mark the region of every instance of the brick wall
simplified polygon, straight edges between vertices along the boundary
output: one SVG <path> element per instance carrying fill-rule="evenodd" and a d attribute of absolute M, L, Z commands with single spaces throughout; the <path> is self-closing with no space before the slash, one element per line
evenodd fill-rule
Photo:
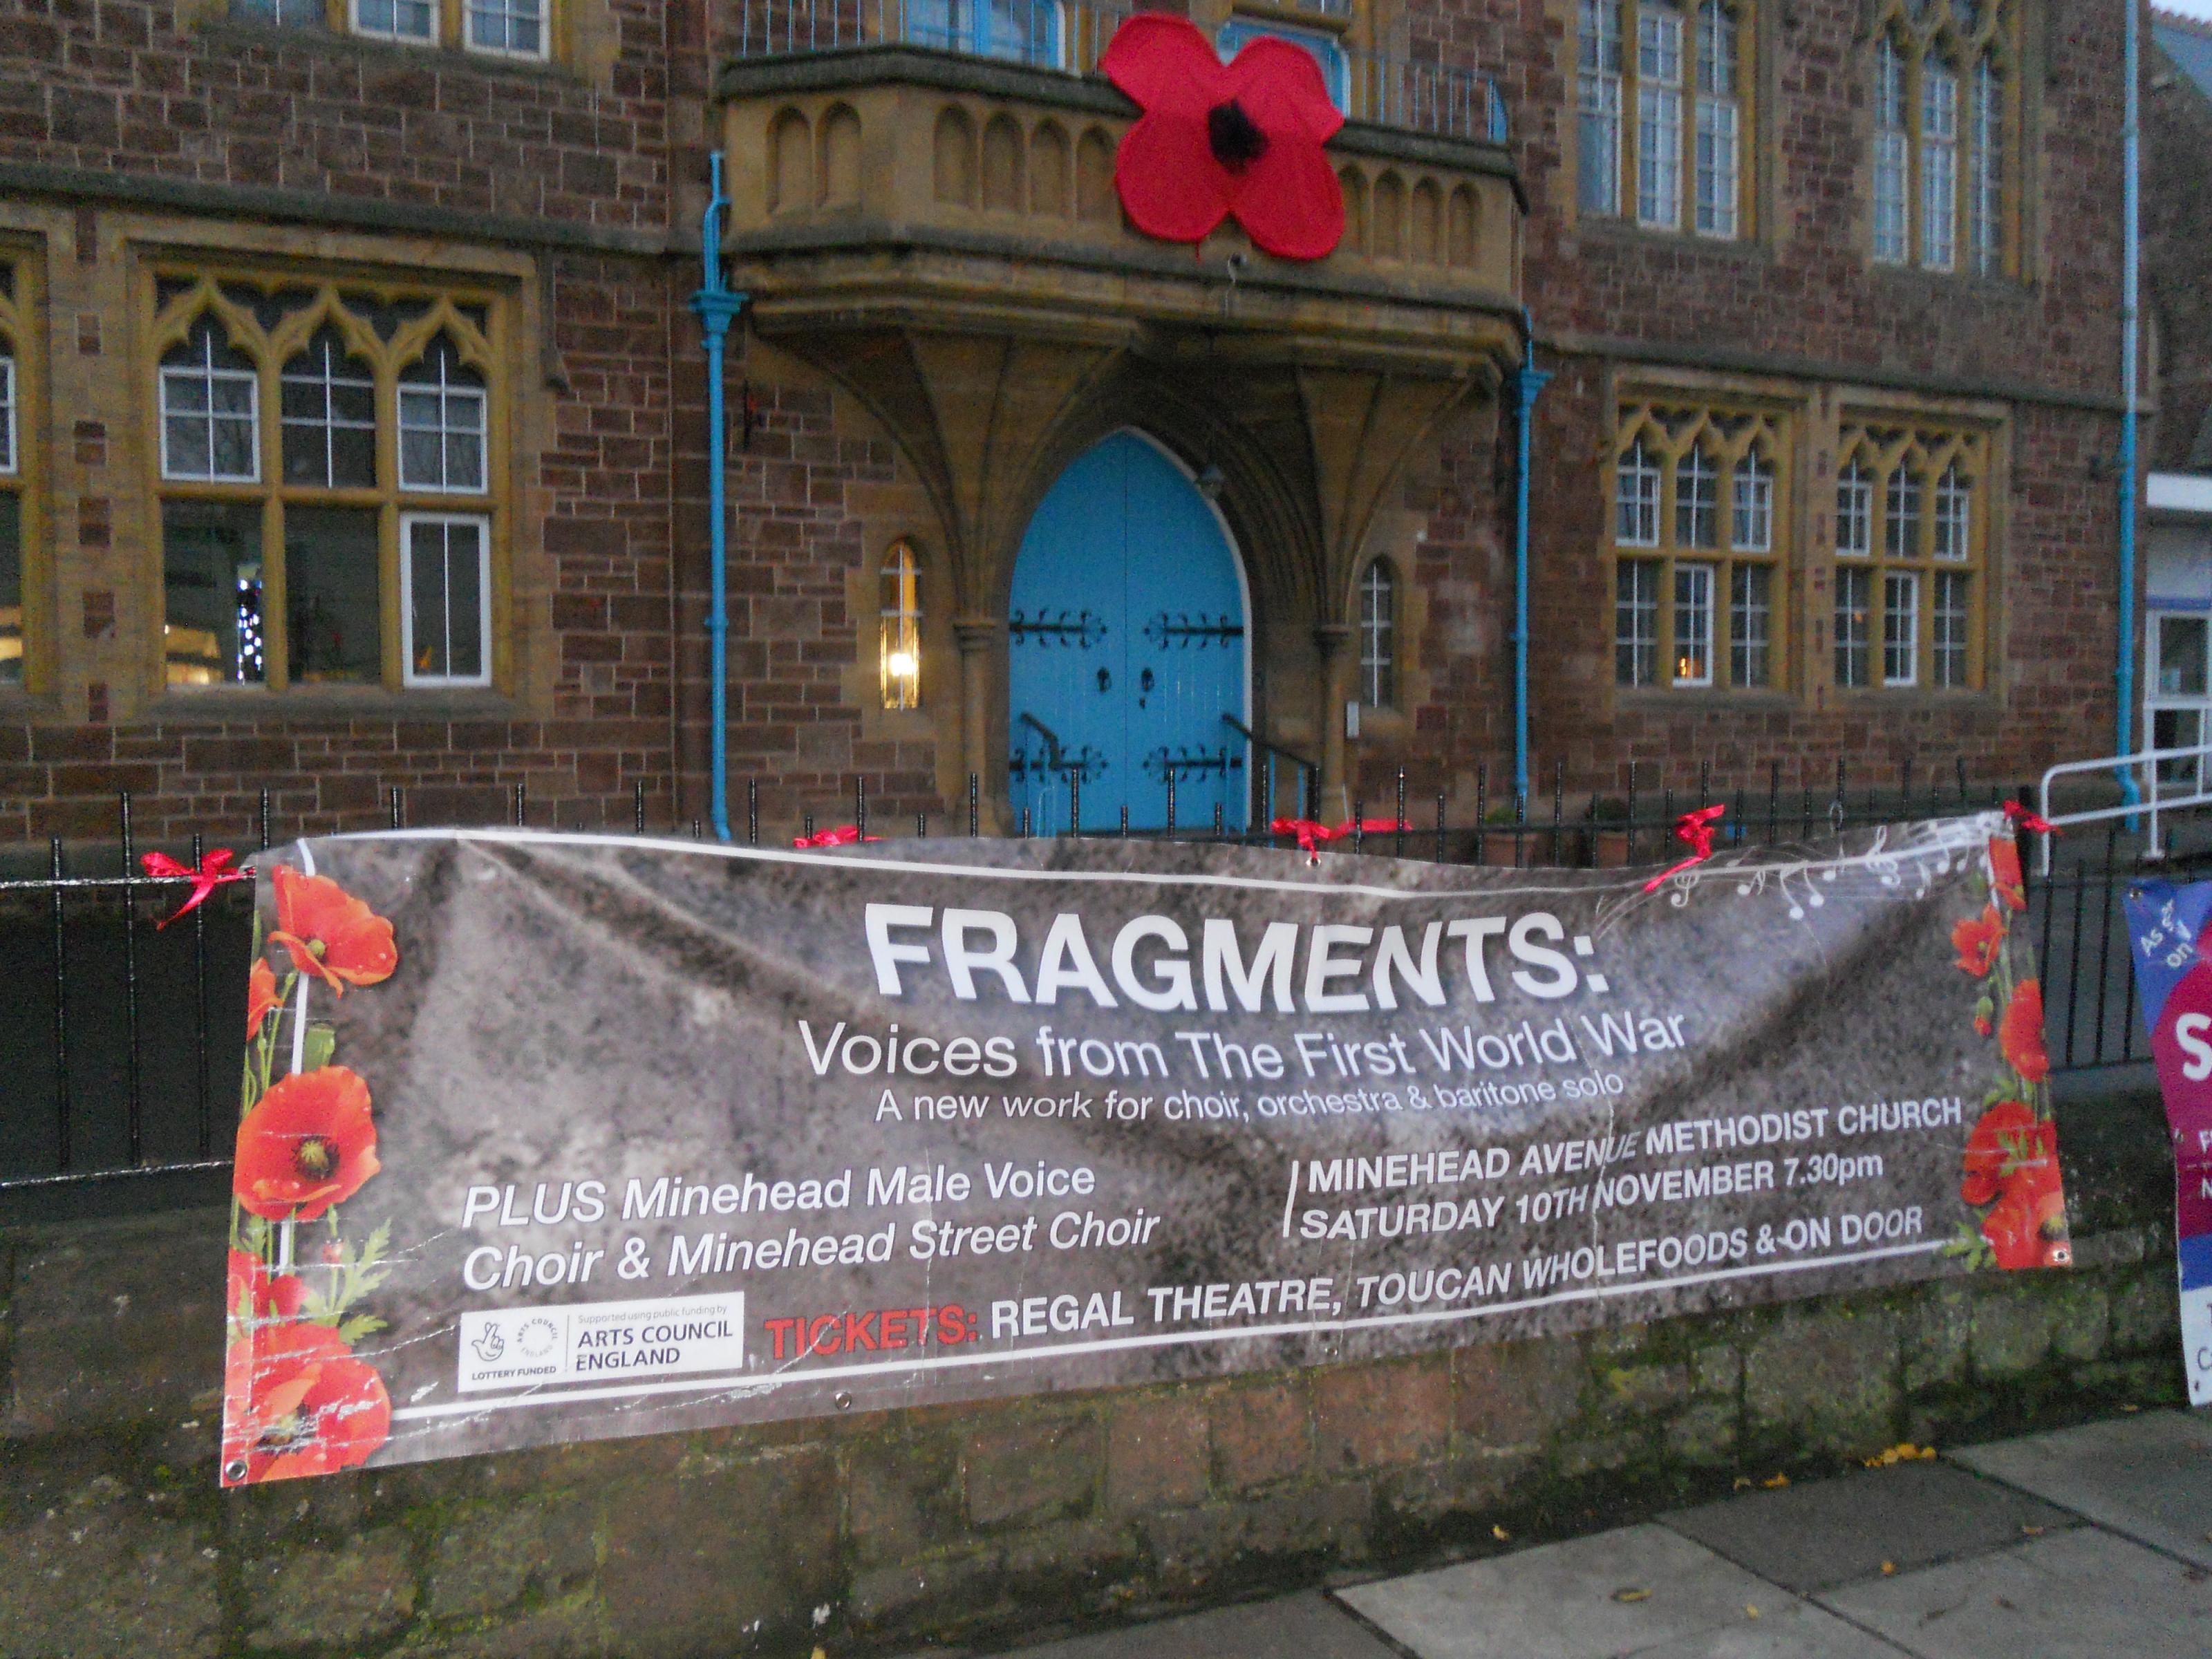
<path fill-rule="evenodd" d="M 2070 1273 L 2007 1274 L 1370 1364 L 1346 1364 L 1211 1382 L 573 1445 L 221 1492 L 216 1480 L 224 1220 L 219 1212 L 0 1234 L 0 1655 L 155 1650 L 179 1659 L 264 1650 L 647 1656 L 886 1653 L 939 1641 L 1000 1640 L 1511 1547 L 1729 1492 L 1740 1480 L 1832 1474 L 1901 1440 L 1942 1446 L 2182 1397 L 2164 1135 L 2154 1100 L 2084 1102 L 2061 1119 L 2079 1266 Z"/>
<path fill-rule="evenodd" d="M 0 16 L 0 159 L 204 183 L 287 187 L 458 210 L 660 229 L 668 221 L 668 112 L 672 59 L 696 49 L 696 5 L 649 0 L 580 0 L 573 64 L 548 68 L 349 39 L 320 30 L 225 22 L 223 0 L 30 0 Z M 684 64 L 680 78 L 696 88 L 697 65 Z"/>

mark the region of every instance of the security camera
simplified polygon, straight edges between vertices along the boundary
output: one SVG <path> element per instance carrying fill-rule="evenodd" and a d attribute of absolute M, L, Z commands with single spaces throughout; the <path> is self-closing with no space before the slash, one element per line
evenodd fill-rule
<path fill-rule="evenodd" d="M 1227 254 L 1225 263 L 1232 275 L 1242 273 L 1249 263 L 1249 256 L 1240 250 Z"/>

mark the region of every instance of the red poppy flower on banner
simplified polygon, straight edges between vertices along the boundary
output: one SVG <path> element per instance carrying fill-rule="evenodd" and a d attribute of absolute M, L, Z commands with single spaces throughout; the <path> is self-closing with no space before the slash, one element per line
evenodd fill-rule
<path fill-rule="evenodd" d="M 1954 925 L 1950 937 L 1957 955 L 1957 966 L 1962 970 L 1980 978 L 1988 976 L 2006 935 L 2002 921 L 1994 905 L 1986 906 L 1979 917 L 1963 919 Z"/>
<path fill-rule="evenodd" d="M 2019 1101 L 2005 1100 L 1990 1106 L 1971 1131 L 1964 1152 L 1960 1193 L 1963 1201 L 1974 1206 L 1987 1204 L 1998 1195 L 2005 1170 L 2030 1143 L 2039 1125 L 2031 1109 Z"/>
<path fill-rule="evenodd" d="M 264 1019 L 279 1005 L 275 975 L 265 959 L 256 957 L 250 972 L 248 1007 L 246 1013 L 246 1037 L 250 1041 L 258 1036 Z"/>
<path fill-rule="evenodd" d="M 273 1275 L 261 1257 L 234 1249 L 228 1252 L 226 1314 L 234 1318 L 242 1313 L 250 1321 L 287 1320 L 297 1317 L 305 1302 L 307 1289 L 303 1279 L 295 1274 Z"/>
<path fill-rule="evenodd" d="M 2016 842 L 2009 835 L 1990 838 L 1988 846 L 1994 897 L 2015 912 L 2026 908 L 2023 873 Z"/>
<path fill-rule="evenodd" d="M 232 1342 L 227 1352 L 222 1477 L 226 1485 L 323 1474 L 359 1466 L 389 1438 L 391 1408 L 388 1394 L 376 1370 L 356 1358 L 334 1329 L 309 1322 L 272 1326 Z"/>
<path fill-rule="evenodd" d="M 2055 1158 L 2051 1185 L 2023 1182 L 2010 1188 L 1982 1220 L 1982 1231 L 1998 1267 L 2011 1270 L 2066 1264 L 2071 1254 L 2067 1243 L 2063 1194 L 2057 1184 Z"/>
<path fill-rule="evenodd" d="M 363 986 L 379 983 L 391 975 L 398 961 L 391 923 L 327 878 L 305 875 L 280 865 L 272 878 L 277 908 L 277 928 L 270 937 L 270 944 L 284 945 L 299 971 L 319 977 L 341 995 L 348 985 Z"/>
<path fill-rule="evenodd" d="M 234 1180 L 234 1194 L 246 1211 L 268 1219 L 317 1218 L 332 1204 L 349 1199 L 379 1170 L 369 1092 L 362 1079 L 347 1067 L 333 1066 L 286 1077 L 275 1082 L 240 1125 Z"/>
<path fill-rule="evenodd" d="M 1101 60 L 1101 70 L 1145 112 L 1122 139 L 1115 161 L 1115 184 L 1122 204 L 1139 230 L 1164 240 L 1197 243 L 1232 215 L 1260 248 L 1283 258 L 1315 261 L 1334 251 L 1344 234 L 1345 210 L 1340 185 L 1322 148 L 1344 124 L 1313 57 L 1289 40 L 1270 35 L 1254 39 L 1224 65 L 1206 35 L 1182 16 L 1142 11 L 1121 24 Z"/>
<path fill-rule="evenodd" d="M 2020 981 L 2004 1012 L 2000 1030 L 2000 1042 L 2006 1059 L 2024 1079 L 2031 1083 L 2045 1080 L 2049 1076 L 2050 1064 L 2044 1033 L 2044 1006 L 2039 980 L 2028 979 Z"/>

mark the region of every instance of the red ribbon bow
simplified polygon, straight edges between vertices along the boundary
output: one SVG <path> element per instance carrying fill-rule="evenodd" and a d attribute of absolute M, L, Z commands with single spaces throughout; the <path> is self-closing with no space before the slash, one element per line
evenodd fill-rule
<path fill-rule="evenodd" d="M 2002 805 L 2005 815 L 2019 830 L 2029 833 L 2057 835 L 2062 833 L 2059 827 L 2034 812 L 2017 800 L 2008 800 Z"/>
<path fill-rule="evenodd" d="M 880 841 L 880 836 L 863 836 L 856 824 L 844 824 L 817 832 L 813 835 L 794 837 L 793 843 L 794 848 L 819 848 L 854 844 L 863 841 L 872 842 Z"/>
<path fill-rule="evenodd" d="M 1300 849 L 1309 854 L 1310 862 L 1317 863 L 1319 844 L 1357 835 L 1376 835 L 1411 830 L 1412 825 L 1398 819 L 1348 819 L 1334 826 L 1304 818 L 1279 817 L 1270 823 L 1271 834 L 1295 836 Z"/>
<path fill-rule="evenodd" d="M 1716 805 L 1684 813 L 1678 818 L 1674 835 L 1692 848 L 1691 854 L 1645 882 L 1644 890 L 1649 894 L 1661 886 L 1667 879 L 1709 859 L 1712 854 L 1715 835 L 1714 823 L 1727 811 L 1724 805 Z"/>
<path fill-rule="evenodd" d="M 176 911 L 157 924 L 157 932 L 202 905 L 217 885 L 250 878 L 254 872 L 251 866 L 230 869 L 233 850 L 223 847 L 206 852 L 196 869 L 158 851 L 142 854 L 141 863 L 149 878 L 188 880 L 192 884 L 191 894 Z"/>

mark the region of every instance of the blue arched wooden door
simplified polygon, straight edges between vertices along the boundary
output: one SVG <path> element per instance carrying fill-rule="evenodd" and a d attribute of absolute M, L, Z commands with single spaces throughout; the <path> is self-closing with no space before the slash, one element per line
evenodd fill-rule
<path fill-rule="evenodd" d="M 1032 518 L 1018 555 L 1009 604 L 1010 787 L 1016 813 L 1027 807 L 1037 833 L 1054 833 L 1069 824 L 1070 775 L 1080 774 L 1083 827 L 1096 831 L 1115 828 L 1126 805 L 1133 829 L 1160 829 L 1166 822 L 1168 775 L 1176 778 L 1176 823 L 1195 829 L 1211 823 L 1217 805 L 1228 828 L 1243 829 L 1248 799 L 1246 744 L 1224 716 L 1248 723 L 1246 605 L 1236 554 L 1214 509 L 1182 471 L 1149 441 L 1121 431 L 1076 458 L 1054 483 Z"/>

